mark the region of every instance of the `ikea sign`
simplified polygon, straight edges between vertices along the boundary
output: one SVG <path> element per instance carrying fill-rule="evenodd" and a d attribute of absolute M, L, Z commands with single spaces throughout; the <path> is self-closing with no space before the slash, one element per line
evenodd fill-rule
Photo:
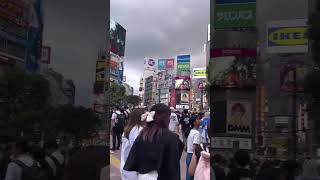
<path fill-rule="evenodd" d="M 268 53 L 306 53 L 308 50 L 308 42 L 307 29 L 306 20 L 304 19 L 300 19 L 298 20 L 274 21 L 269 23 L 268 25 L 267 32 L 267 49 Z"/>

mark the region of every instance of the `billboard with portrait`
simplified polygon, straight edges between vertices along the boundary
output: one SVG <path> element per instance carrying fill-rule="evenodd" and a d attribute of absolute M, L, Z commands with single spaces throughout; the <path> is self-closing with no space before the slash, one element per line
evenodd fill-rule
<path fill-rule="evenodd" d="M 179 76 L 181 77 L 176 77 L 175 82 L 175 89 L 180 90 L 190 90 L 191 86 L 191 81 L 190 77 L 186 76 Z"/>
<path fill-rule="evenodd" d="M 189 97 L 189 93 L 184 92 L 180 94 L 182 95 L 181 96 L 180 103 L 183 104 L 189 104 L 189 99 L 190 101 Z"/>
<path fill-rule="evenodd" d="M 251 135 L 252 133 L 252 106 L 251 102 L 247 101 L 229 101 L 227 105 L 227 117 L 226 132 L 229 134 L 234 134 Z"/>
<path fill-rule="evenodd" d="M 126 30 L 118 23 L 112 20 L 110 20 L 110 38 L 111 52 L 112 52 L 122 57 L 123 55 L 124 57 L 125 51 L 126 33 Z"/>

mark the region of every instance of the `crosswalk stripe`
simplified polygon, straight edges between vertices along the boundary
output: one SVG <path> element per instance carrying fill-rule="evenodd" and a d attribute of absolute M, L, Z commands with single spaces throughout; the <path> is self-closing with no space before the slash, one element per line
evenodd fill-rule
<path fill-rule="evenodd" d="M 115 167 L 119 169 L 120 169 L 120 160 L 114 156 L 115 155 L 110 154 L 110 164 Z"/>

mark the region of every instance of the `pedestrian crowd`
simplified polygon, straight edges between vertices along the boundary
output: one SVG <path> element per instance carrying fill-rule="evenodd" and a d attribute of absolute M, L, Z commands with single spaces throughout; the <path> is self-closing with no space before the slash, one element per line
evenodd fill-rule
<path fill-rule="evenodd" d="M 111 116 L 112 132 L 112 150 L 116 151 L 121 149 L 121 163 L 120 167 L 121 179 L 126 180 L 181 180 L 181 172 L 180 161 L 184 150 L 187 154 L 185 161 L 186 165 L 186 180 L 198 179 L 199 180 L 210 180 L 210 153 L 209 148 L 210 140 L 208 136 L 208 130 L 210 123 L 210 112 L 203 113 L 189 112 L 187 109 L 182 112 L 176 111 L 172 106 L 171 108 L 164 104 L 156 104 L 149 109 L 143 108 L 136 108 L 131 112 L 123 108 L 115 108 Z"/>
<path fill-rule="evenodd" d="M 247 150 L 238 150 L 231 158 L 227 158 L 217 153 L 210 152 L 210 140 L 208 134 L 208 129 L 210 125 L 210 113 L 189 112 L 187 109 L 180 112 L 163 104 L 157 104 L 149 109 L 143 108 L 133 109 L 131 113 L 124 114 L 127 118 L 120 130 L 121 134 L 112 136 L 119 139 L 119 144 L 113 143 L 115 151 L 120 148 L 121 142 L 121 160 L 120 171 L 122 180 L 180 180 L 182 176 L 181 171 L 180 163 L 183 151 L 186 151 L 186 159 L 182 159 L 186 164 L 186 180 L 320 180 L 320 160 L 313 159 L 295 160 L 261 160 L 251 157 Z M 116 123 L 116 112 L 122 112 L 118 109 L 114 111 L 113 119 Z M 119 128 L 114 125 L 113 128 Z"/>
<path fill-rule="evenodd" d="M 21 138 L 14 142 L 6 143 L 2 143 L 0 147 L 0 180 L 76 180 L 106 180 L 107 174 L 107 147 L 102 146 L 76 147 L 70 147 L 63 145 L 55 140 L 50 140 L 45 143 L 32 143 L 29 139 Z"/>

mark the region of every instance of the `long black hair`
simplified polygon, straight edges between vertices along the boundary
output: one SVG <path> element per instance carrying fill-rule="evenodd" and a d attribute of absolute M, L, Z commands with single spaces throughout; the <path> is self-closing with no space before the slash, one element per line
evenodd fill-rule
<path fill-rule="evenodd" d="M 156 136 L 160 136 L 162 133 L 163 129 L 168 129 L 168 127 L 170 120 L 171 111 L 169 107 L 167 105 L 163 104 L 155 104 L 150 110 L 150 112 L 155 111 L 155 113 L 154 120 L 151 122 L 147 122 L 145 128 L 142 130 L 140 135 L 141 135 L 144 141 L 154 142 Z"/>

